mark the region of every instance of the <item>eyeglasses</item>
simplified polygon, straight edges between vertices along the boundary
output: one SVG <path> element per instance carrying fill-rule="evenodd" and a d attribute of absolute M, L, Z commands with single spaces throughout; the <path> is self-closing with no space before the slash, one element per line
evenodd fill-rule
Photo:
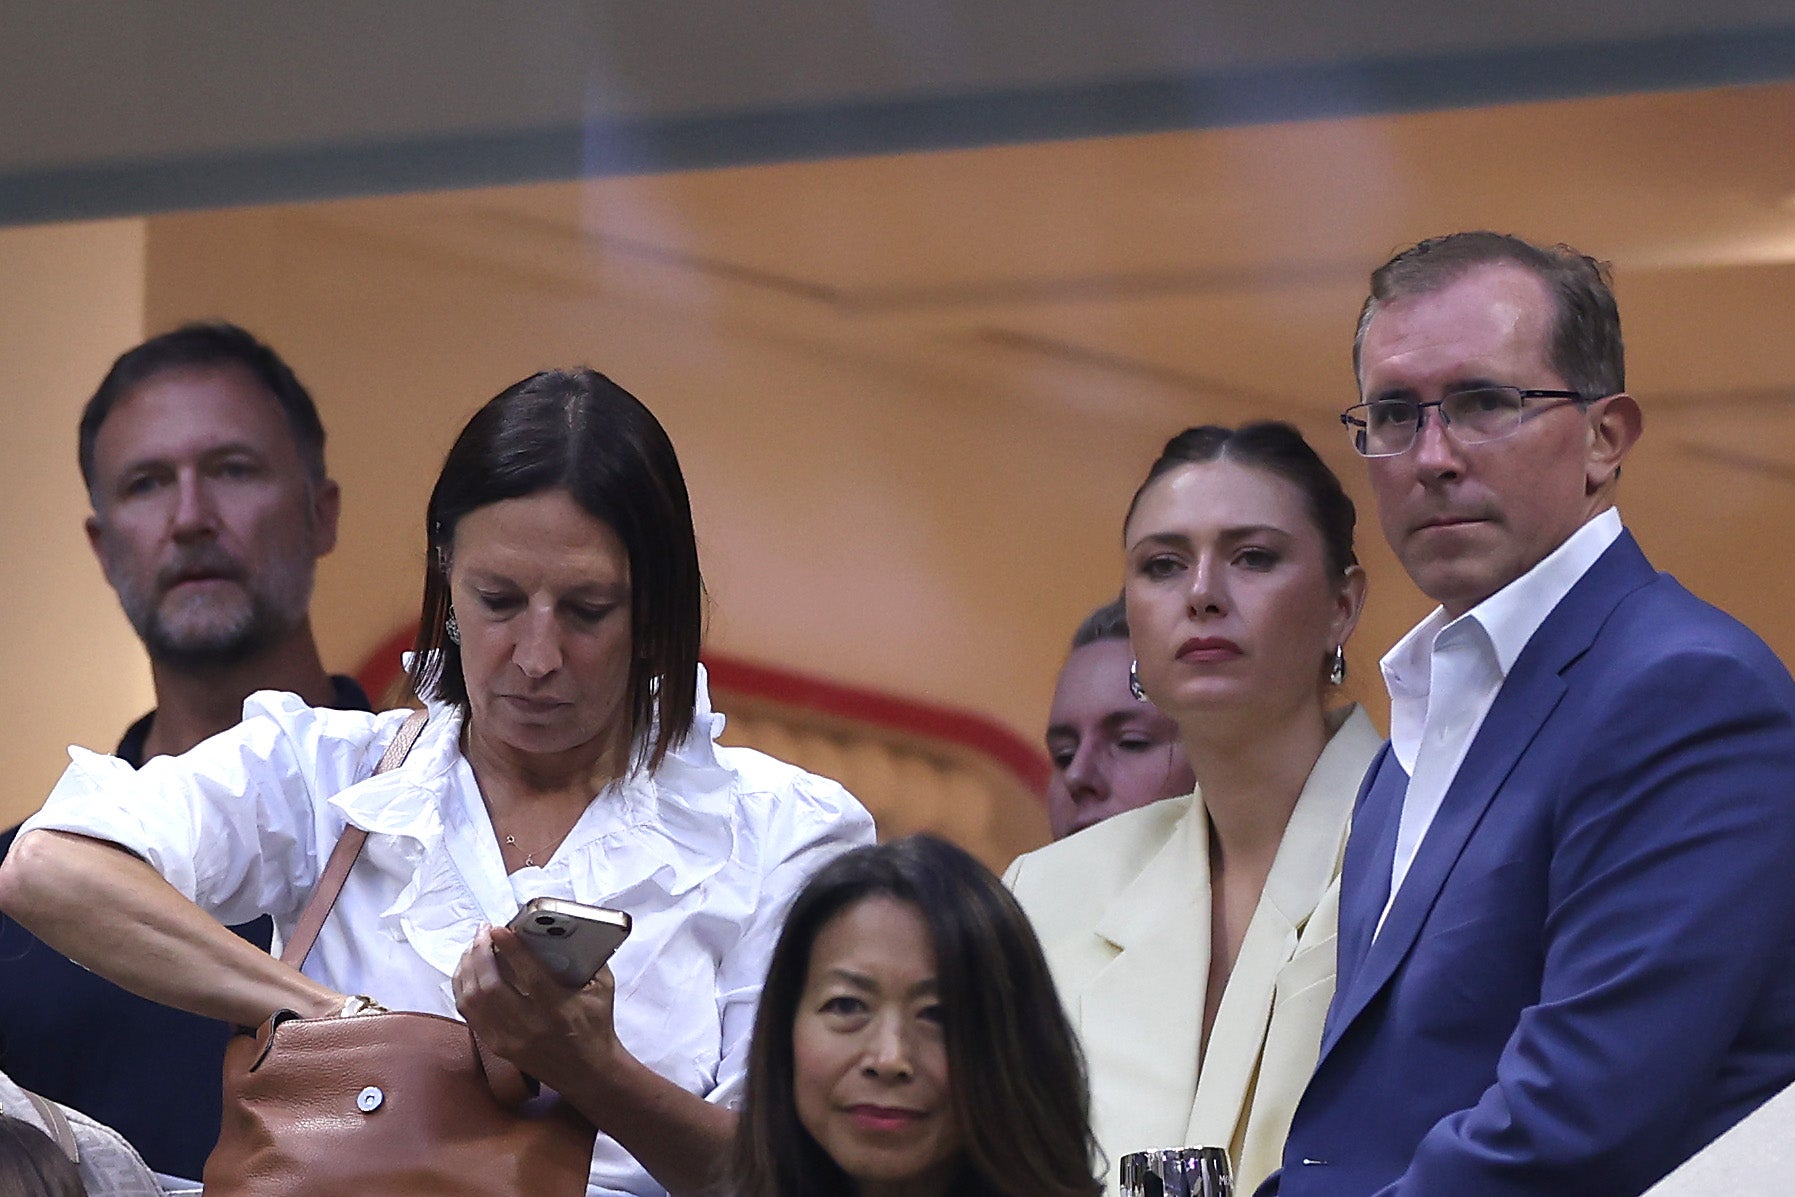
<path fill-rule="evenodd" d="M 1528 399 L 1551 399 L 1584 402 L 1584 396 L 1577 392 L 1564 390 L 1525 389 L 1510 386 L 1490 385 L 1455 391 L 1436 401 L 1420 402 L 1408 399 L 1381 399 L 1348 408 L 1339 418 L 1348 429 L 1355 450 L 1363 456 L 1373 458 L 1400 455 L 1413 446 L 1424 422 L 1424 409 L 1437 407 L 1442 425 L 1451 429 L 1458 442 L 1472 444 L 1502 439 L 1518 430 L 1525 419 Z"/>

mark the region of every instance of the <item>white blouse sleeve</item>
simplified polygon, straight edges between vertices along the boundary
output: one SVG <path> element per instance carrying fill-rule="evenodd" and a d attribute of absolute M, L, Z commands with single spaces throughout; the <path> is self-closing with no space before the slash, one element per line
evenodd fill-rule
<path fill-rule="evenodd" d="M 733 949 L 721 961 L 717 977 L 722 1051 L 715 1088 L 708 1096 L 712 1102 L 737 1107 L 742 1099 L 754 1020 L 770 960 L 791 903 L 813 874 L 836 856 L 852 848 L 875 842 L 872 817 L 841 785 L 827 779 L 795 770 L 793 782 L 773 797 L 770 815 L 761 830 L 765 869 L 758 904 Z"/>
<path fill-rule="evenodd" d="M 239 923 L 267 912 L 282 921 L 293 917 L 318 877 L 320 838 L 337 834 L 326 800 L 371 773 L 383 744 L 393 736 L 405 712 L 378 714 L 310 708 L 293 694 L 260 691 L 245 702 L 243 722 L 177 757 L 156 757 L 136 771 L 119 759 L 71 746 L 71 762 L 43 807 L 21 830 L 55 829 L 112 842 L 145 860 L 181 893 L 225 923 Z"/>

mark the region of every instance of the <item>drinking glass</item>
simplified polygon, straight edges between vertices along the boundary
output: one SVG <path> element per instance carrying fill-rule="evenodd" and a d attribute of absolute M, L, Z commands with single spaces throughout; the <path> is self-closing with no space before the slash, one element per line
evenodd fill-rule
<path fill-rule="evenodd" d="M 1124 1155 L 1120 1161 L 1122 1197 L 1234 1197 L 1230 1163 L 1225 1149 L 1218 1147 L 1190 1147 L 1137 1152 Z"/>

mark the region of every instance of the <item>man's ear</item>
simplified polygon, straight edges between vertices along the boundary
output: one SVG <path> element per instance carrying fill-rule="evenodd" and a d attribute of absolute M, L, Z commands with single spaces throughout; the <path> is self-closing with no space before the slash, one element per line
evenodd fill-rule
<path fill-rule="evenodd" d="M 103 543 L 105 533 L 103 524 L 96 513 L 87 517 L 84 522 L 84 528 L 90 547 L 110 585 L 111 580 L 108 568 L 108 562 Z"/>
<path fill-rule="evenodd" d="M 314 557 L 322 557 L 333 550 L 337 540 L 338 523 L 340 512 L 340 488 L 332 479 L 325 478 L 313 484 L 311 498 L 313 522 L 313 547 Z"/>
<path fill-rule="evenodd" d="M 1586 461 L 1586 491 L 1593 495 L 1612 485 L 1619 474 L 1623 461 L 1643 432 L 1643 413 L 1637 401 L 1629 394 L 1622 392 L 1598 401 L 1598 405 L 1592 409 L 1591 433 Z"/>

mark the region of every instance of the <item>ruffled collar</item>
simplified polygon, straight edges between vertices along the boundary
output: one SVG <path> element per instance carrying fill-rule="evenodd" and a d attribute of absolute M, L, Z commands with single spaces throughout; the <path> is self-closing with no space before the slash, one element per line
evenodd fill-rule
<path fill-rule="evenodd" d="M 383 931 L 408 943 L 447 979 L 482 923 L 501 924 L 513 916 L 524 898 L 546 894 L 593 902 L 620 901 L 630 891 L 644 886 L 675 896 L 690 891 L 720 871 L 734 856 L 739 828 L 734 773 L 719 762 L 714 745 L 725 720 L 710 707 L 707 679 L 700 669 L 692 730 L 656 771 L 637 769 L 599 792 L 551 858 L 542 865 L 508 875 L 476 779 L 459 749 L 460 709 L 431 703 L 429 723 L 404 765 L 351 787 L 329 800 L 347 822 L 371 832 L 367 855 L 379 857 L 381 868 L 411 876 L 381 919 Z"/>
<path fill-rule="evenodd" d="M 460 708 L 433 701 L 426 704 L 430 716 L 424 732 L 401 767 L 384 776 L 368 778 L 329 799 L 351 824 L 374 833 L 425 838 L 441 833 L 436 798 L 445 785 L 445 776 L 464 760 L 459 745 L 463 716 Z M 659 769 L 652 772 L 638 767 L 600 792 L 600 797 L 613 797 L 637 820 L 669 803 L 689 808 L 693 814 L 719 813 L 715 804 L 727 795 L 733 776 L 716 755 L 716 744 L 727 719 L 711 707 L 706 670 L 700 664 L 697 674 L 693 720 L 686 738 L 665 756 Z M 636 759 L 644 739 L 651 740 L 658 730 L 658 718 L 632 748 L 631 759 Z M 381 716 L 396 728 L 404 713 L 394 710 Z M 413 654 L 404 657 L 408 670 Z"/>

